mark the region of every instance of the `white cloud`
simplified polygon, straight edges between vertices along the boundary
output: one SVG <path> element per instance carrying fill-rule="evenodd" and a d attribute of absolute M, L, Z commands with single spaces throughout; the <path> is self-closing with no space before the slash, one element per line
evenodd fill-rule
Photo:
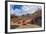
<path fill-rule="evenodd" d="M 28 14 L 26 13 L 30 14 L 34 13 L 39 7 L 37 6 L 25 5 L 22 7 L 23 14 Z"/>
<path fill-rule="evenodd" d="M 14 14 L 15 12 L 12 8 L 10 11 L 10 14 Z"/>
<path fill-rule="evenodd" d="M 23 6 L 22 9 L 24 11 L 28 11 L 29 10 L 29 6 Z"/>
<path fill-rule="evenodd" d="M 11 13 L 12 14 L 17 14 L 15 15 L 20 16 L 24 14 L 31 14 L 35 12 L 38 8 L 42 8 L 40 6 L 30 5 L 23 5 L 21 9 L 17 9 L 13 10 L 12 8 Z"/>
<path fill-rule="evenodd" d="M 21 11 L 22 10 L 18 9 L 13 10 L 12 8 L 11 13 L 12 14 L 14 14 L 18 16 L 22 15 Z"/>

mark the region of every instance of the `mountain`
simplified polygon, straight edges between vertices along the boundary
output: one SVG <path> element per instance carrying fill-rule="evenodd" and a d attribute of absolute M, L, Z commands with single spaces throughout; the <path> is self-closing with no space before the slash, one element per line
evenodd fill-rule
<path fill-rule="evenodd" d="M 41 26 L 42 22 L 42 11 L 43 10 L 39 9 L 34 13 L 32 15 L 32 22 Z"/>
<path fill-rule="evenodd" d="M 23 16 L 17 16 L 13 14 L 11 15 L 11 19 L 14 23 L 19 22 L 20 22 L 21 25 L 21 22 L 26 24 L 27 23 L 31 22 L 29 23 L 32 24 L 36 24 L 40 26 L 41 26 L 42 22 L 41 23 L 42 19 L 41 16 L 42 18 L 42 11 L 43 10 L 39 9 L 38 10 L 31 14 L 21 15 Z M 13 19 L 12 20 L 12 18 L 13 18 Z"/>

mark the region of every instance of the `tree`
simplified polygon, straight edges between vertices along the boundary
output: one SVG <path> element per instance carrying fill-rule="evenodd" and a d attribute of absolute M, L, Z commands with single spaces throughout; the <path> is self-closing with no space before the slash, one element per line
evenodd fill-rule
<path fill-rule="evenodd" d="M 13 13 L 11 16 L 11 18 L 17 18 L 17 15 L 16 17 Z"/>

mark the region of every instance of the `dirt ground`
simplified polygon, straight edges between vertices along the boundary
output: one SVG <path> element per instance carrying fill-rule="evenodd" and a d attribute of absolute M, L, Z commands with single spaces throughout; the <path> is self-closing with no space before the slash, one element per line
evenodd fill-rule
<path fill-rule="evenodd" d="M 39 28 L 40 26 L 35 24 L 27 24 L 27 25 L 16 24 L 15 22 L 14 24 L 11 24 L 11 29 L 16 29 L 17 28 L 17 29 L 21 29 L 21 28 Z M 15 24 L 16 24 L 16 25 Z"/>

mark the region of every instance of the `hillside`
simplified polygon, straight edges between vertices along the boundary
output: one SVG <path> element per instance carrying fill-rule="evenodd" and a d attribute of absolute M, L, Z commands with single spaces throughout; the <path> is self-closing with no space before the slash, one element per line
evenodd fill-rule
<path fill-rule="evenodd" d="M 40 27 L 42 23 L 41 22 L 41 17 L 42 13 L 41 9 L 38 9 L 35 13 L 31 14 L 24 15 L 20 16 L 11 15 L 11 25 L 18 25 L 16 26 L 19 27 L 17 26 L 21 27 L 25 27 L 23 26 L 28 27 L 25 25 L 29 25 L 28 24 L 30 25 L 33 24 L 34 25 L 38 25 L 38 27 Z M 33 25 L 32 27 L 34 27 Z M 11 27 L 12 27 L 13 26 L 11 26 Z"/>

